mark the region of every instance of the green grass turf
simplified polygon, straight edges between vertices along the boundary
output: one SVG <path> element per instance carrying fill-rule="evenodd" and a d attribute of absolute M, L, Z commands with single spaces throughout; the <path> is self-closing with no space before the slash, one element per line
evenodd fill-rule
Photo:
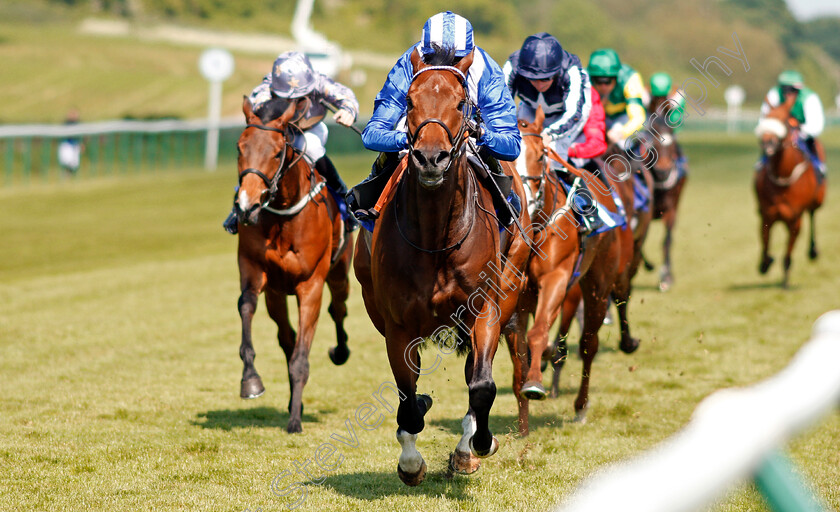
<path fill-rule="evenodd" d="M 0 242 L 0 510 L 284 510 L 297 493 L 280 499 L 269 490 L 273 478 L 309 457 L 334 433 L 346 434 L 345 422 L 390 375 L 383 343 L 364 311 L 357 282 L 353 279 L 347 324 L 352 354 L 346 366 L 334 367 L 326 356 L 335 334 L 324 308 L 311 355 L 311 376 L 304 393 L 303 435 L 286 434 L 288 384 L 285 361 L 262 303 L 254 322 L 256 362 L 268 392 L 253 402 L 238 399 L 240 363 L 236 241 L 219 227 L 228 209 L 236 172 L 228 161 L 222 171 L 104 178 L 1 190 Z M 836 178 L 817 220 L 821 259 L 809 263 L 804 239 L 796 246 L 790 291 L 777 288 L 782 273 L 777 263 L 768 276 L 758 276 L 758 221 L 751 183 L 756 147 L 753 138 L 687 132 L 683 137 L 692 172 L 684 197 L 674 245 L 675 288 L 665 295 L 656 290 L 656 273 L 639 274 L 630 310 L 634 332 L 644 343 L 632 357 L 617 351 L 617 327 L 604 327 L 592 381 L 589 423 L 571 424 L 580 371 L 580 361 L 573 355 L 562 377 L 560 398 L 532 405 L 532 435 L 524 440 L 515 435 L 516 405 L 510 387 L 511 364 L 502 346 L 493 371 L 499 390 L 491 415 L 491 426 L 503 445 L 474 476 L 444 478 L 447 456 L 460 438 L 460 421 L 468 405 L 462 360 L 447 356 L 438 371 L 420 380 L 419 388 L 436 399 L 417 443 L 430 468 L 426 481 L 417 488 L 405 488 L 395 473 L 399 454 L 393 414 L 372 432 L 355 427 L 358 447 L 341 447 L 342 464 L 319 484 L 310 481 L 302 510 L 422 510 L 451 511 L 544 510 L 570 492 L 583 477 L 600 467 L 654 446 L 685 425 L 698 401 L 718 388 L 751 384 L 779 371 L 808 337 L 816 316 L 838 306 L 840 223 Z M 831 507 L 840 508 L 840 415 L 833 413 L 790 443 L 788 452 Z M 751 485 L 740 484 L 714 510 L 761 510 L 761 499 Z M 349 183 L 366 175 L 371 154 L 335 159 Z M 662 226 L 654 225 L 647 253 L 658 262 Z M 840 136 L 829 133 L 830 162 L 840 162 Z M 777 256 L 783 241 L 781 227 L 773 233 Z"/>

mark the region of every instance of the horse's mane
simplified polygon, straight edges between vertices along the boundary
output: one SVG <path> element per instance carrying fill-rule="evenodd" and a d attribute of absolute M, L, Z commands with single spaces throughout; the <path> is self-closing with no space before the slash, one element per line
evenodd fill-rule
<path fill-rule="evenodd" d="M 274 97 L 261 105 L 255 112 L 255 113 L 260 119 L 263 124 L 267 123 L 281 116 L 289 106 L 290 100 L 285 98 Z"/>
<path fill-rule="evenodd" d="M 455 54 L 456 50 L 453 46 L 442 46 L 436 43 L 432 43 L 431 46 L 433 50 L 433 53 L 423 55 L 423 62 L 428 65 L 439 66 L 452 66 L 458 62 L 461 58 L 457 58 Z"/>

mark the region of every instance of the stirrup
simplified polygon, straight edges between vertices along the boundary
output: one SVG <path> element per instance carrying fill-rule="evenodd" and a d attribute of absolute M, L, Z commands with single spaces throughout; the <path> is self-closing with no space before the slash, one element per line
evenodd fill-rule
<path fill-rule="evenodd" d="M 228 216 L 223 223 L 223 227 L 225 231 L 232 235 L 236 235 L 238 232 L 238 220 L 236 214 L 232 211 Z"/>

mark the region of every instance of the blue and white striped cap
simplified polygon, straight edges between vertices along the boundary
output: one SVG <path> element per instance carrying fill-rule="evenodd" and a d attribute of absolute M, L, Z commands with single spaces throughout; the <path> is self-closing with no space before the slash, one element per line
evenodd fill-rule
<path fill-rule="evenodd" d="M 469 21 L 459 15 L 446 11 L 435 15 L 429 18 L 424 25 L 420 42 L 420 49 L 423 54 L 433 53 L 432 43 L 445 47 L 455 47 L 455 57 L 464 57 L 472 51 L 474 46 L 473 37 L 473 30 Z"/>

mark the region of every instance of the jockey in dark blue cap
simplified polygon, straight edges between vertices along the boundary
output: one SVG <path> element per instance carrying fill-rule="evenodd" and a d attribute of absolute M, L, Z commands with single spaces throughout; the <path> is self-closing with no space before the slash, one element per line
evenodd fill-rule
<path fill-rule="evenodd" d="M 517 117 L 533 123 L 538 107 L 542 107 L 545 114 L 544 128 L 541 134 L 545 147 L 553 149 L 563 159 L 568 160 L 569 148 L 579 137 L 588 118 L 592 104 L 589 76 L 577 56 L 564 50 L 556 38 L 544 32 L 528 36 L 519 50 L 511 54 L 504 66 L 506 82 L 512 94 L 521 100 L 518 106 Z M 573 210 L 580 215 L 582 232 L 593 233 L 603 225 L 592 202 L 591 193 L 586 192 L 575 195 L 580 204 Z M 549 160 L 551 166 L 566 183 L 573 183 L 574 177 L 558 162 Z M 586 186 L 581 182 L 579 186 Z"/>
<path fill-rule="evenodd" d="M 515 160 L 520 153 L 521 137 L 516 125 L 515 104 L 504 81 L 504 75 L 498 64 L 482 49 L 474 45 L 472 26 L 468 20 L 450 11 L 435 14 L 424 23 L 420 41 L 407 50 L 399 59 L 388 75 L 384 85 L 375 100 L 373 114 L 364 131 L 362 137 L 365 147 L 382 153 L 374 165 L 370 177 L 363 183 L 372 185 L 376 177 L 392 173 L 399 160 L 399 153 L 409 147 L 405 126 L 406 96 L 414 74 L 411 59 L 412 52 L 417 52 L 424 56 L 434 53 L 437 47 L 454 49 L 456 59 L 473 54 L 473 61 L 466 75 L 468 93 L 480 112 L 482 124 L 477 143 L 482 157 L 486 162 L 492 158 L 509 161 Z M 370 204 L 360 204 L 360 194 L 348 194 L 348 205 L 361 218 L 366 218 Z M 497 205 L 502 223 L 507 225 L 513 221 L 506 207 L 501 209 Z M 489 162 L 491 170 L 498 167 L 498 162 Z M 495 205 L 499 198 L 494 198 Z"/>

